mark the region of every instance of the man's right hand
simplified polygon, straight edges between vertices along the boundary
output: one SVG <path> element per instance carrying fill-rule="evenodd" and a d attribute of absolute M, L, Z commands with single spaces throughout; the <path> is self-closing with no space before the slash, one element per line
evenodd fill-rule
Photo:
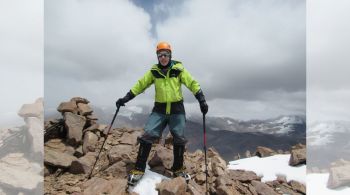
<path fill-rule="evenodd" d="M 126 103 L 135 97 L 135 95 L 130 91 L 124 96 L 126 97 L 120 98 L 116 101 L 116 105 L 117 107 L 124 106 L 125 106 L 125 102 Z"/>
<path fill-rule="evenodd" d="M 125 106 L 126 100 L 125 102 L 124 98 L 120 98 L 116 101 L 116 105 L 117 107 L 124 106 Z"/>

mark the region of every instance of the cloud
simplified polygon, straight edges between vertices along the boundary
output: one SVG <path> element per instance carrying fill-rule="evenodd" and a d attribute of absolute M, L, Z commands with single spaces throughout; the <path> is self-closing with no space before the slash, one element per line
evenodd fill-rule
<path fill-rule="evenodd" d="M 135 71 L 140 74 L 140 66 L 145 63 L 152 61 L 154 40 L 149 35 L 149 31 L 151 27 L 150 18 L 148 14 L 128 1 L 114 1 L 110 0 L 104 1 L 81 1 L 73 0 L 54 1 L 52 0 L 45 3 L 45 45 L 45 63 L 46 69 L 45 74 L 50 75 L 65 75 L 66 78 L 73 78 L 80 81 L 95 81 L 112 79 L 118 77 L 125 78 L 125 76 Z"/>
<path fill-rule="evenodd" d="M 350 32 L 350 26 L 346 18 L 350 17 L 348 10 L 350 3 L 349 1 L 341 1 L 331 2 L 324 0 L 310 2 L 308 5 L 309 9 L 308 20 L 308 48 L 307 52 L 308 56 L 307 66 L 308 64 L 307 90 L 308 94 L 307 99 L 308 121 L 311 123 L 317 121 L 340 120 L 349 120 L 349 113 L 348 109 L 350 105 L 349 101 L 350 97 L 350 79 L 349 75 L 350 69 L 349 63 L 350 59 L 348 52 L 350 49 L 350 40 L 348 36 Z"/>
<path fill-rule="evenodd" d="M 45 95 L 48 105 L 55 106 L 64 98 L 68 100 L 73 94 L 87 97 L 92 102 L 111 105 L 116 98 L 123 96 L 142 75 L 157 61 L 154 54 L 154 47 L 159 40 L 169 41 L 174 49 L 173 55 L 175 59 L 182 61 L 184 65 L 200 83 L 209 102 L 222 100 L 232 105 L 239 105 L 267 107 L 266 116 L 279 115 L 283 113 L 300 113 L 305 103 L 305 1 L 282 1 L 275 0 L 263 1 L 233 1 L 223 0 L 219 2 L 193 0 L 189 1 L 151 1 L 151 5 L 136 1 L 136 5 L 129 1 L 56 1 L 50 0 L 45 3 L 45 62 Z M 152 87 L 128 105 L 153 103 L 154 91 Z M 197 105 L 196 100 L 188 90 L 183 90 L 186 103 Z M 254 114 L 254 110 L 244 109 L 246 117 Z M 228 108 L 223 113 L 231 113 Z M 284 104 L 293 105 L 287 108 Z M 273 101 L 279 101 L 274 105 Z"/>
<path fill-rule="evenodd" d="M 185 2 L 182 9 L 175 12 L 168 19 L 157 26 L 158 37 L 176 43 L 173 55 L 182 59 L 187 68 L 200 80 L 210 98 L 224 98 L 245 100 L 256 99 L 263 93 L 267 91 L 278 91 L 282 90 L 290 92 L 305 91 L 306 72 L 305 35 L 305 6 L 303 1 L 287 1 L 283 4 L 276 1 L 268 1 L 252 3 L 252 1 L 222 1 L 214 4 L 210 1 L 199 1 L 195 0 Z"/>
<path fill-rule="evenodd" d="M 0 122 L 1 126 L 11 127 L 11 125 L 17 125 L 24 122 L 17 114 L 22 105 L 26 103 L 32 103 L 38 98 L 43 96 L 43 22 L 42 1 L 12 0 L 14 1 L 0 1 L 0 11 L 1 15 L 0 20 L 0 53 L 1 75 L 0 80 L 1 90 L 0 103 L 2 101 L 0 117 Z"/>

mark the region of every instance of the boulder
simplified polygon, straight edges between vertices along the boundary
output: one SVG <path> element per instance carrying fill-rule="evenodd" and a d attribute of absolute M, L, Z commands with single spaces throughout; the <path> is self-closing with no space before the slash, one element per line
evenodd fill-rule
<path fill-rule="evenodd" d="M 205 188 L 202 187 L 192 180 L 191 179 L 188 183 L 187 188 L 187 193 L 190 195 L 201 195 L 205 194 Z"/>
<path fill-rule="evenodd" d="M 84 134 L 83 147 L 83 153 L 86 154 L 88 152 L 94 152 L 95 150 L 96 145 L 98 141 L 98 136 L 95 134 L 91 132 L 87 132 Z"/>
<path fill-rule="evenodd" d="M 109 163 L 112 164 L 119 161 L 124 160 L 131 160 L 132 147 L 128 145 L 116 145 L 111 148 L 108 154 Z"/>
<path fill-rule="evenodd" d="M 291 166 L 296 166 L 302 164 L 306 164 L 306 148 L 305 146 L 302 148 L 299 147 L 291 150 L 291 154 L 289 162 L 290 167 Z"/>
<path fill-rule="evenodd" d="M 305 185 L 298 182 L 294 180 L 289 181 L 288 183 L 292 188 L 294 191 L 304 194 L 306 194 L 306 187 Z"/>
<path fill-rule="evenodd" d="M 186 182 L 184 178 L 180 177 L 176 177 L 176 178 L 169 180 L 162 180 L 162 182 L 156 185 L 156 190 L 157 190 L 159 195 L 174 195 L 185 194 L 186 190 Z"/>
<path fill-rule="evenodd" d="M 61 153 L 65 152 L 66 148 L 66 146 L 62 141 L 61 139 L 52 139 L 47 142 L 46 142 L 44 147 L 48 149 L 49 150 L 53 150 L 59 152 L 63 152 Z"/>
<path fill-rule="evenodd" d="M 78 108 L 80 115 L 86 116 L 91 114 L 93 112 L 92 108 L 88 105 L 83 103 L 77 103 Z"/>
<path fill-rule="evenodd" d="M 94 177 L 91 179 L 83 184 L 83 195 L 87 195 L 106 194 L 113 194 L 124 195 L 129 194 L 125 191 L 125 187 L 127 184 L 127 180 L 125 179 L 117 179 L 107 180 L 100 178 Z"/>
<path fill-rule="evenodd" d="M 255 180 L 256 181 L 260 181 L 261 179 L 260 177 L 256 175 L 256 173 L 252 171 L 238 170 L 228 170 L 227 173 L 228 177 L 232 180 L 237 180 L 241 182 L 251 182 Z"/>
<path fill-rule="evenodd" d="M 93 115 L 86 115 L 86 118 L 89 120 L 98 120 L 97 116 Z"/>
<path fill-rule="evenodd" d="M 227 165 L 225 160 L 224 160 L 218 155 L 214 156 L 211 159 L 212 173 L 213 171 L 214 176 L 218 176 L 224 174 L 226 170 Z"/>
<path fill-rule="evenodd" d="M 160 166 L 165 168 L 166 169 L 170 170 L 172 166 L 173 160 L 173 151 L 159 145 L 155 148 L 155 152 L 148 164 L 152 170 L 153 167 L 158 167 Z"/>
<path fill-rule="evenodd" d="M 23 153 L 13 153 L 9 154 L 0 159 L 0 183 L 9 187 L 14 188 L 20 188 L 24 189 L 31 190 L 35 189 L 42 181 L 42 175 L 39 174 L 42 170 L 41 165 L 34 163 L 29 162 L 25 157 Z"/>
<path fill-rule="evenodd" d="M 259 195 L 280 195 L 276 192 L 270 187 L 266 184 L 259 181 L 257 181 L 253 180 L 251 183 L 254 187 L 256 191 L 257 191 Z"/>
<path fill-rule="evenodd" d="M 327 187 L 332 189 L 343 186 L 350 185 L 350 165 L 345 165 L 341 166 L 333 167 L 330 168 L 330 172 L 327 184 Z"/>
<path fill-rule="evenodd" d="M 119 161 L 115 163 L 109 167 L 104 171 L 105 174 L 110 175 L 115 178 L 126 178 L 128 170 L 127 169 L 127 165 L 126 163 L 122 161 Z"/>
<path fill-rule="evenodd" d="M 141 134 L 141 132 L 138 132 L 136 131 L 132 133 L 123 133 L 122 137 L 119 140 L 120 144 L 124 144 L 136 146 L 138 141 L 137 140 L 138 136 L 142 135 Z"/>
<path fill-rule="evenodd" d="M 67 168 L 71 166 L 72 161 L 77 160 L 77 158 L 68 154 L 61 152 L 56 151 L 45 148 L 44 163 L 51 166 L 62 168 Z"/>
<path fill-rule="evenodd" d="M 34 117 L 29 117 L 25 118 L 26 125 L 29 133 L 32 137 L 32 150 L 33 152 L 37 152 L 42 154 L 43 152 L 44 138 L 43 140 L 44 132 L 43 122 L 40 118 Z"/>
<path fill-rule="evenodd" d="M 258 146 L 256 150 L 256 151 L 255 155 L 261 157 L 266 157 L 271 156 L 277 153 L 275 151 L 271 149 L 266 147 Z"/>
<path fill-rule="evenodd" d="M 85 98 L 79 97 L 74 97 L 72 98 L 71 98 L 70 102 L 74 102 L 76 104 L 80 103 L 87 104 L 91 102 Z"/>
<path fill-rule="evenodd" d="M 68 132 L 67 135 L 69 140 L 70 139 L 74 141 L 79 143 L 82 139 L 82 131 L 85 125 L 86 121 L 85 117 L 80 116 L 76 114 L 68 112 L 66 112 L 65 114 L 64 112 L 65 124 L 67 128 Z"/>
<path fill-rule="evenodd" d="M 69 171 L 70 172 L 74 174 L 81 174 L 81 173 L 85 174 L 89 174 L 91 171 L 92 167 L 96 160 L 95 153 L 89 153 L 84 156 L 78 159 L 72 161 Z"/>
<path fill-rule="evenodd" d="M 18 115 L 24 118 L 30 117 L 43 118 L 43 105 L 42 98 L 39 98 L 35 103 L 31 104 L 23 104 L 18 113 Z"/>
<path fill-rule="evenodd" d="M 61 112 L 62 114 L 66 112 L 68 112 L 77 113 L 77 109 L 78 109 L 76 104 L 73 102 L 63 102 L 58 106 L 57 111 Z"/>

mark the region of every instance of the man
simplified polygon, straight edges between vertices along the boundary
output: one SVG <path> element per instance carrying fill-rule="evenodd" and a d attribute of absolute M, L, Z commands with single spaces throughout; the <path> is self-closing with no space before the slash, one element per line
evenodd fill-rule
<path fill-rule="evenodd" d="M 129 172 L 128 184 L 133 185 L 139 181 L 143 175 L 146 167 L 146 163 L 153 143 L 160 138 L 164 128 L 168 125 L 173 138 L 173 153 L 174 157 L 172 169 L 174 177 L 181 176 L 188 180 L 190 177 L 185 171 L 183 164 L 183 157 L 186 141 L 184 134 L 185 120 L 185 111 L 183 103 L 183 98 L 181 84 L 184 84 L 195 96 L 199 102 L 201 111 L 205 115 L 208 111 L 208 106 L 199 84 L 183 66 L 181 62 L 172 60 L 172 50 L 170 45 L 165 42 L 161 42 L 157 45 L 156 52 L 158 59 L 158 64 L 153 65 L 151 69 L 140 79 L 126 95 L 125 97 L 119 99 L 116 103 L 117 107 L 122 106 L 149 87 L 151 84 L 155 84 L 155 101 L 153 110 L 145 126 L 143 135 L 138 138 L 140 144 L 135 168 Z"/>

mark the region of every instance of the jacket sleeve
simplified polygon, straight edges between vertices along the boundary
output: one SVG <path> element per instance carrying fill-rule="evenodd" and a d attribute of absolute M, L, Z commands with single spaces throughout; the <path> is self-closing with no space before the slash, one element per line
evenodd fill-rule
<path fill-rule="evenodd" d="M 197 92 L 200 90 L 200 86 L 199 84 L 186 69 L 183 69 L 180 75 L 181 84 L 182 82 L 194 95 L 198 93 Z"/>
<path fill-rule="evenodd" d="M 131 92 L 136 96 L 143 92 L 154 82 L 154 78 L 151 72 L 152 71 L 148 71 L 142 78 L 138 80 L 136 84 L 132 87 Z"/>

